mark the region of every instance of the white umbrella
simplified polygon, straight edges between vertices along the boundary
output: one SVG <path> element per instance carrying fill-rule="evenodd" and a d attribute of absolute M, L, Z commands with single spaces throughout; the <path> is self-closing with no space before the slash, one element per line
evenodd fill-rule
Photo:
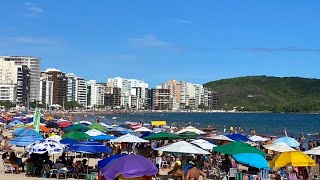
<path fill-rule="evenodd" d="M 92 123 L 88 121 L 81 121 L 73 123 L 76 124 L 80 124 L 78 123 L 82 124 L 82 123 L 91 125 Z"/>
<path fill-rule="evenodd" d="M 264 142 L 269 140 L 270 139 L 266 138 L 256 135 L 249 137 L 250 140 L 254 142 Z"/>
<path fill-rule="evenodd" d="M 136 132 L 151 132 L 153 131 L 145 127 L 140 127 L 142 128 L 139 128 L 133 131 Z"/>
<path fill-rule="evenodd" d="M 303 153 L 311 155 L 320 155 L 320 146 L 313 148 L 309 150 L 303 152 Z"/>
<path fill-rule="evenodd" d="M 62 137 L 58 135 L 54 135 L 47 138 L 48 139 L 54 140 L 59 142 L 62 138 L 60 138 Z"/>
<path fill-rule="evenodd" d="M 186 132 L 193 132 L 200 135 L 200 134 L 204 134 L 206 133 L 192 126 L 189 126 L 177 132 L 176 134 L 180 134 Z"/>
<path fill-rule="evenodd" d="M 106 134 L 98 130 L 94 129 L 90 130 L 89 130 L 85 132 L 87 135 L 91 136 L 95 136 L 106 135 Z"/>
<path fill-rule="evenodd" d="M 58 142 L 50 139 L 44 139 L 46 140 L 37 141 L 29 145 L 25 148 L 26 151 L 30 153 L 43 154 L 46 152 L 48 152 L 50 154 L 58 154 L 63 152 L 64 148 L 65 147 Z"/>
<path fill-rule="evenodd" d="M 288 145 L 282 142 L 279 143 L 273 144 L 274 143 L 270 144 L 264 145 L 264 148 L 270 150 L 280 152 L 297 151 Z"/>
<path fill-rule="evenodd" d="M 185 141 L 181 141 L 165 146 L 155 149 L 158 151 L 171 152 L 178 153 L 195 154 L 210 154 L 210 153 L 200 148 Z"/>
<path fill-rule="evenodd" d="M 106 124 L 102 122 L 100 122 L 100 124 L 108 129 L 112 129 L 113 127 L 113 126 Z"/>
<path fill-rule="evenodd" d="M 129 134 L 125 134 L 127 135 L 124 135 L 112 140 L 110 140 L 110 142 L 115 143 L 115 142 L 118 143 L 124 142 L 131 143 L 146 143 L 150 141 L 148 141 L 143 139 L 136 136 Z"/>
<path fill-rule="evenodd" d="M 212 150 L 214 146 L 215 147 L 217 146 L 207 141 L 202 139 L 197 139 L 199 140 L 195 140 L 191 142 L 192 144 L 196 145 L 205 150 Z"/>
<path fill-rule="evenodd" d="M 213 136 L 205 137 L 205 139 L 219 140 L 222 141 L 235 141 L 231 139 L 226 136 L 222 135 L 211 135 Z"/>

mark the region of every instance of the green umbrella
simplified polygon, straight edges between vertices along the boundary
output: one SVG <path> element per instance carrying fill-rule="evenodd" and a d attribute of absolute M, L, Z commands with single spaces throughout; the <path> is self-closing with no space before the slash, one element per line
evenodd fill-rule
<path fill-rule="evenodd" d="M 68 132 L 76 131 L 83 130 L 89 130 L 89 128 L 81 124 L 76 124 L 69 126 L 63 129 L 63 131 Z"/>
<path fill-rule="evenodd" d="M 164 132 L 161 132 L 154 134 L 144 137 L 144 139 L 151 140 L 169 140 L 182 139 L 181 137 L 176 135 Z"/>
<path fill-rule="evenodd" d="M 83 132 L 77 131 L 72 131 L 74 132 L 70 132 L 63 135 L 62 138 L 65 139 L 80 140 L 85 140 L 90 139 L 90 136 Z"/>
<path fill-rule="evenodd" d="M 90 125 L 89 124 L 88 128 L 93 129 L 95 129 L 99 131 L 104 132 L 108 131 L 105 127 L 98 123 L 94 123 Z"/>
<path fill-rule="evenodd" d="M 232 142 L 228 144 L 219 146 L 213 148 L 213 151 L 218 152 L 225 154 L 232 155 L 243 153 L 256 153 L 262 155 L 264 158 L 266 155 L 266 153 L 246 143 L 239 141 L 235 141 L 237 142 Z"/>
<path fill-rule="evenodd" d="M 193 132 L 185 131 L 187 132 L 185 132 L 178 134 L 179 136 L 185 139 L 198 139 L 199 135 Z"/>

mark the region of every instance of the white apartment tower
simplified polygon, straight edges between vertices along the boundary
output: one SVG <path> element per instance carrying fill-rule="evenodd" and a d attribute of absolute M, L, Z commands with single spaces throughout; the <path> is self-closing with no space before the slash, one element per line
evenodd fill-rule
<path fill-rule="evenodd" d="M 87 85 L 85 80 L 71 73 L 70 73 L 66 75 L 67 79 L 67 101 L 76 101 L 83 106 L 87 106 Z"/>
<path fill-rule="evenodd" d="M 90 106 L 95 106 L 104 105 L 104 99 L 106 86 L 104 84 L 98 83 L 97 84 L 96 80 L 91 80 L 87 82 L 87 87 L 90 88 L 90 99 L 88 99 L 88 101 L 90 100 Z"/>

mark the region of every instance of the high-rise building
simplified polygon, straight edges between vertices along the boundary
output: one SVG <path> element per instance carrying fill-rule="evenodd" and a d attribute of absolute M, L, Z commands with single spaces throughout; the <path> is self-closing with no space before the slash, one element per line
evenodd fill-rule
<path fill-rule="evenodd" d="M 28 67 L 24 65 L 23 65 L 16 67 L 18 68 L 17 87 L 17 104 L 20 105 L 27 107 L 28 106 L 28 102 L 30 102 L 30 72 Z"/>
<path fill-rule="evenodd" d="M 39 97 L 40 91 L 40 83 L 39 85 L 40 77 L 40 60 L 38 57 L 26 56 L 0 56 L 0 59 L 2 59 L 6 61 L 11 61 L 15 62 L 16 65 L 24 65 L 28 67 L 30 71 L 30 101 L 39 101 L 40 95 Z"/>
<path fill-rule="evenodd" d="M 57 104 L 63 106 L 64 106 L 64 104 L 67 100 L 67 79 L 66 74 L 57 69 L 51 68 L 52 69 L 48 69 L 44 72 L 41 74 L 45 74 L 48 76 L 46 76 L 48 81 L 52 81 L 53 82 L 52 101 L 53 104 Z"/>
<path fill-rule="evenodd" d="M 67 101 L 76 101 L 76 92 L 77 88 L 76 83 L 77 79 L 75 75 L 71 73 L 67 74 L 66 73 L 67 81 Z"/>
<path fill-rule="evenodd" d="M 212 90 L 208 91 L 208 108 L 211 110 L 218 110 L 219 108 L 219 93 L 215 91 L 210 91 Z"/>
<path fill-rule="evenodd" d="M 154 110 L 169 110 L 170 108 L 170 89 L 150 89 L 148 93 L 148 104 L 152 105 L 151 106 L 150 108 Z"/>
<path fill-rule="evenodd" d="M 85 80 L 79 77 L 76 77 L 74 74 L 70 73 L 66 75 L 67 79 L 67 101 L 76 101 L 83 106 L 87 106 L 87 85 Z"/>
<path fill-rule="evenodd" d="M 88 99 L 88 101 L 90 100 L 90 104 L 89 106 L 93 107 L 97 106 L 104 105 L 104 98 L 106 86 L 106 84 L 101 83 L 97 83 L 96 80 L 91 80 L 87 82 L 87 88 L 90 88 L 90 99 Z"/>
<path fill-rule="evenodd" d="M 41 74 L 40 83 L 40 102 L 42 102 L 42 104 L 49 105 L 47 106 L 53 105 L 53 81 L 49 80 L 48 78 L 48 74 L 44 73 Z"/>

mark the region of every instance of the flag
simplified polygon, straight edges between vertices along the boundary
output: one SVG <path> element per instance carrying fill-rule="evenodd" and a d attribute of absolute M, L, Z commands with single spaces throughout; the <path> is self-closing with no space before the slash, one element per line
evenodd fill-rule
<path fill-rule="evenodd" d="M 40 112 L 38 108 L 36 108 L 35 111 L 33 121 L 33 126 L 35 130 L 35 131 L 39 133 L 40 123 Z"/>

